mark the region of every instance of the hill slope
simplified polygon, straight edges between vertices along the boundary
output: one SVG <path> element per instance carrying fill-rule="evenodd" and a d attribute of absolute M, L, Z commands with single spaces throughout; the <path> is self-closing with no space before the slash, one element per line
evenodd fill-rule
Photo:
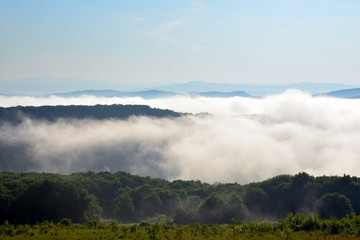
<path fill-rule="evenodd" d="M 360 98 L 360 88 L 353 88 L 349 89 L 345 89 L 334 91 L 329 92 L 322 95 L 328 96 L 340 98 Z"/>
<path fill-rule="evenodd" d="M 112 105 L 79 106 L 44 106 L 36 107 L 28 106 L 24 107 L 20 106 L 6 108 L 0 107 L 0 122 L 6 122 L 17 123 L 22 120 L 23 117 L 28 117 L 35 119 L 54 121 L 60 118 L 91 119 L 107 119 L 111 118 L 120 119 L 125 119 L 132 116 L 168 117 L 179 117 L 183 114 L 168 110 L 157 109 L 144 105 L 119 105 L 116 104 Z"/>

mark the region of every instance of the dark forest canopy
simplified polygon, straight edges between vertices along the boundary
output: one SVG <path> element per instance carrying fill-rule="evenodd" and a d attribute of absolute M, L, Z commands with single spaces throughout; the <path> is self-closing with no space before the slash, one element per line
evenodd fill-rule
<path fill-rule="evenodd" d="M 360 214 L 360 178 L 347 176 L 327 176 L 315 177 L 305 173 L 301 173 L 294 175 L 280 175 L 264 181 L 242 185 L 236 183 L 216 184 L 209 184 L 198 181 L 188 181 L 182 180 L 168 181 L 163 179 L 137 176 L 120 171 L 115 173 L 105 172 L 93 172 L 89 171 L 65 175 L 45 173 L 22 173 L 0 172 L 0 224 L 6 220 L 12 223 L 34 223 L 45 220 L 58 221 L 64 218 L 69 218 L 74 222 L 82 223 L 99 218 L 107 218 L 116 219 L 121 222 L 139 222 L 145 219 L 153 218 L 161 214 L 173 219 L 175 223 L 182 224 L 195 222 L 206 223 L 230 223 L 232 219 L 245 220 L 264 220 L 273 221 L 285 216 L 289 213 L 318 214 L 320 218 L 341 217 L 353 213 Z"/>
<path fill-rule="evenodd" d="M 20 106 L 4 108 L 5 107 L 0 107 L 0 121 L 14 123 L 18 123 L 25 117 L 27 117 L 36 120 L 43 120 L 54 121 L 60 118 L 85 119 L 95 119 L 99 120 L 106 119 L 125 119 L 134 116 L 163 117 L 179 117 L 183 114 L 168 110 L 153 108 L 146 105 L 128 105 L 114 104 L 112 105 L 98 105 L 92 106 L 78 105 L 62 106 L 64 105 L 52 106 L 41 106 L 37 107 L 33 106 Z"/>

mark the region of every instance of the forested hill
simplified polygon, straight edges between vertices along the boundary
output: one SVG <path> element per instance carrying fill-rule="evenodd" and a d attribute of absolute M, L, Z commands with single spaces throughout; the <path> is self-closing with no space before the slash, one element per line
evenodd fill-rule
<path fill-rule="evenodd" d="M 6 220 L 12 223 L 33 223 L 46 220 L 57 222 L 64 218 L 69 218 L 74 222 L 85 222 L 99 218 L 107 218 L 116 219 L 121 222 L 139 222 L 145 219 L 156 219 L 161 214 L 179 224 L 196 222 L 207 223 L 230 223 L 232 219 L 245 220 L 275 220 L 290 213 L 318 214 L 320 218 L 341 217 L 353 213 L 360 214 L 360 178 L 347 176 L 315 177 L 305 173 L 299 173 L 294 176 L 288 175 L 281 175 L 262 182 L 241 185 L 236 183 L 220 184 L 209 184 L 198 181 L 187 181 L 181 180 L 169 181 L 157 178 L 135 176 L 124 172 L 111 173 L 107 172 L 85 172 L 66 175 L 39 173 L 22 173 L 0 172 L 0 224 Z"/>
<path fill-rule="evenodd" d="M 107 119 L 111 118 L 120 119 L 124 119 L 133 116 L 165 117 L 178 117 L 183 114 L 169 110 L 165 110 L 153 108 L 146 105 L 123 105 L 115 104 L 113 105 L 78 106 L 80 105 L 62 106 L 63 105 L 54 106 L 41 106 L 37 107 L 31 106 L 21 106 L 4 108 L 0 107 L 0 121 L 13 122 L 13 123 L 18 122 L 24 117 L 28 117 L 33 119 L 42 120 L 54 121 L 60 118 L 68 118 L 83 119 L 87 118 L 94 119 Z"/>

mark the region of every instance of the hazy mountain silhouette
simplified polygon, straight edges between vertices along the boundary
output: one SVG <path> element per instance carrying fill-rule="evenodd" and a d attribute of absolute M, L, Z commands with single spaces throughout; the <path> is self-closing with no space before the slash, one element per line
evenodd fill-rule
<path fill-rule="evenodd" d="M 221 83 L 217 83 L 197 81 L 192 81 L 190 82 L 173 84 L 161 86 L 156 87 L 156 89 L 168 91 L 183 92 L 197 92 L 220 91 L 225 92 L 240 91 L 244 91 L 254 96 L 262 96 L 272 94 L 277 94 L 285 91 L 289 89 L 297 89 L 308 92 L 313 94 L 317 94 L 325 92 L 334 91 L 339 89 L 350 88 L 355 87 L 350 85 L 334 83 L 301 83 L 282 85 L 262 85 L 240 84 Z"/>
<path fill-rule="evenodd" d="M 195 97 L 199 96 L 208 97 L 253 97 L 253 96 L 243 91 L 221 92 L 217 91 L 203 92 L 179 93 L 175 92 L 164 91 L 158 90 L 138 91 L 134 92 L 130 92 L 111 90 L 87 90 L 83 91 L 77 91 L 73 92 L 57 93 L 46 95 L 47 96 L 53 95 L 63 97 L 77 97 L 81 96 L 86 95 L 101 97 L 139 97 L 147 99 L 150 98 L 158 98 L 178 96 L 185 95 L 189 95 Z"/>
<path fill-rule="evenodd" d="M 357 86 L 335 83 L 301 83 L 281 85 L 255 85 L 249 84 L 227 83 L 197 81 L 193 81 L 181 83 L 167 84 L 126 84 L 112 81 L 100 80 L 90 80 L 75 78 L 64 78 L 64 79 L 48 77 L 39 77 L 37 78 L 28 78 L 13 80 L 0 81 L 0 90 L 5 95 L 42 95 L 51 93 L 72 92 L 81 90 L 92 89 L 98 90 L 101 89 L 112 89 L 125 92 L 142 92 L 156 90 L 179 93 L 208 92 L 230 92 L 243 91 L 254 96 L 262 96 L 272 94 L 277 94 L 293 88 L 306 91 L 312 94 L 317 94 L 334 91 L 341 89 L 355 88 Z M 158 95 L 161 93 L 148 92 L 143 95 Z M 105 94 L 111 95 L 111 92 Z"/>
<path fill-rule="evenodd" d="M 213 97 L 223 97 L 221 98 L 228 97 L 253 97 L 253 96 L 243 91 L 239 91 L 225 92 L 214 91 L 210 91 L 208 92 L 196 92 L 190 93 L 190 95 L 195 96 Z"/>
<path fill-rule="evenodd" d="M 55 92 L 71 92 L 80 90 L 93 89 L 117 89 L 127 91 L 139 90 L 148 86 L 146 85 L 126 84 L 118 83 L 110 81 L 102 80 L 85 79 L 75 78 L 64 78 L 42 77 L 38 77 L 36 78 L 28 78 L 13 80 L 0 81 L 0 88 L 1 92 L 5 94 L 18 95 L 40 95 L 47 94 Z"/>
<path fill-rule="evenodd" d="M 131 92 L 122 91 L 110 90 L 86 90 L 82 91 L 78 91 L 61 93 L 55 93 L 50 95 L 53 95 L 63 97 L 77 97 L 85 95 L 88 95 L 100 97 L 135 97 L 150 98 L 169 97 L 178 95 L 178 93 L 166 91 L 154 90 L 143 91 Z"/>
<path fill-rule="evenodd" d="M 322 95 L 334 97 L 341 98 L 360 98 L 360 88 L 352 88 L 350 89 L 345 89 L 334 91 L 329 92 L 324 94 L 320 94 Z"/>

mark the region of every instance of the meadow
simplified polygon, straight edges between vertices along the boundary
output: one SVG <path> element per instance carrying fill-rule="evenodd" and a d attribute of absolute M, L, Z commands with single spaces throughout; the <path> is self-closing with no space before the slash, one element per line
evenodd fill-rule
<path fill-rule="evenodd" d="M 101 240 L 112 239 L 122 239 L 179 240 L 206 240 L 215 240 L 272 239 L 282 239 L 286 240 L 295 239 L 330 239 L 334 240 L 351 239 L 360 239 L 360 216 L 353 215 L 338 219 L 333 218 L 321 220 L 311 215 L 306 217 L 302 214 L 290 215 L 276 222 L 239 222 L 235 221 L 231 224 L 217 224 L 209 225 L 196 223 L 185 225 L 150 223 L 143 222 L 139 224 L 119 224 L 115 221 L 91 221 L 86 224 L 73 224 L 70 219 L 64 219 L 57 223 L 46 221 L 32 225 L 13 225 L 6 222 L 0 226 L 0 239 L 6 240 L 7 239 L 15 240 L 30 239 L 58 240 L 65 239 L 73 240 L 78 239 L 97 239 Z"/>

